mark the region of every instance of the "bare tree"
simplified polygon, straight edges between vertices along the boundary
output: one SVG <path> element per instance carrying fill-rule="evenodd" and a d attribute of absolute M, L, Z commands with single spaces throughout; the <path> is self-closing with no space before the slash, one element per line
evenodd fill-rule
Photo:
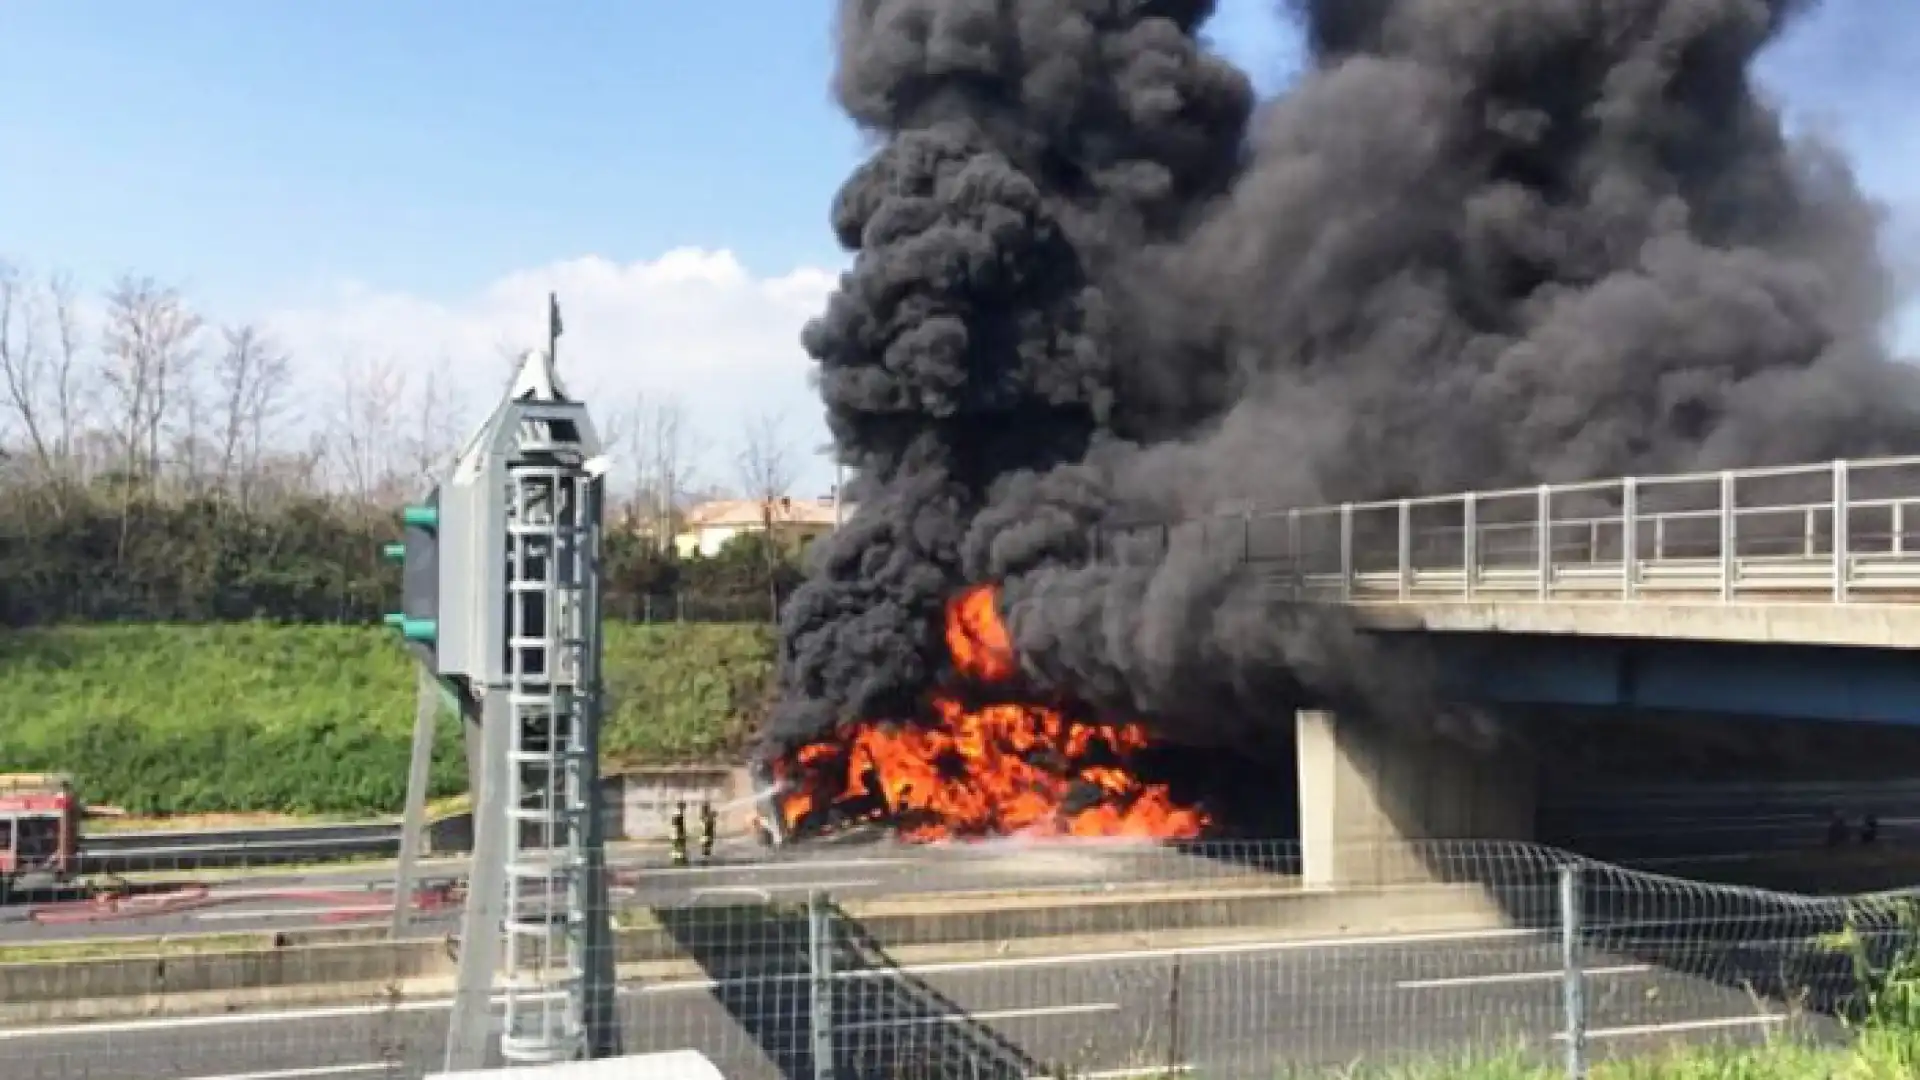
<path fill-rule="evenodd" d="M 4 387 L 7 405 L 26 440 L 34 469 L 42 479 L 71 479 L 79 474 L 77 458 L 82 424 L 82 382 L 84 375 L 73 288 L 70 280 L 56 274 L 38 288 L 16 268 L 0 262 L 0 382 Z"/>
<path fill-rule="evenodd" d="M 694 480 L 693 462 L 699 443 L 682 404 L 673 399 L 650 402 L 638 394 L 628 404 L 611 412 L 602 434 L 605 445 L 618 448 L 629 479 L 626 495 L 629 519 L 661 552 L 670 548 L 680 510 Z"/>
<path fill-rule="evenodd" d="M 783 548 L 775 518 L 790 516 L 790 491 L 795 480 L 793 450 L 784 430 L 784 418 L 778 414 L 762 412 L 744 421 L 736 462 L 737 476 L 747 497 L 758 502 L 762 523 L 762 545 L 767 576 L 767 587 L 771 607 L 777 618 L 779 603 L 777 573 Z"/>
<path fill-rule="evenodd" d="M 247 324 L 222 329 L 223 349 L 218 366 L 220 393 L 217 438 L 218 484 L 244 511 L 254 504 L 268 450 L 268 429 L 285 411 L 291 380 L 291 361 L 271 338 L 255 326 Z"/>
<path fill-rule="evenodd" d="M 334 411 L 327 435 L 327 450 L 336 475 L 355 499 L 366 505 L 399 494 L 400 451 L 404 434 L 400 420 L 406 386 L 405 375 L 391 361 L 362 361 L 343 364 Z"/>
<path fill-rule="evenodd" d="M 30 286 L 18 269 L 10 264 L 0 263 L 0 380 L 4 380 L 9 409 L 31 452 L 33 463 L 43 476 L 52 472 L 53 452 L 44 406 L 44 346 L 40 316 Z"/>
<path fill-rule="evenodd" d="M 162 463 L 161 448 L 175 395 L 189 374 L 202 321 L 188 309 L 179 293 L 148 278 L 123 277 L 108 295 L 102 346 L 105 362 L 104 381 L 116 413 L 112 420 L 126 482 L 152 488 L 159 478 Z"/>
<path fill-rule="evenodd" d="M 439 472 L 461 449 L 460 443 L 464 435 L 462 420 L 466 412 L 466 397 L 451 359 L 442 355 L 420 381 L 412 406 L 417 419 L 407 443 L 409 458 L 406 464 L 413 481 L 422 483 Z"/>

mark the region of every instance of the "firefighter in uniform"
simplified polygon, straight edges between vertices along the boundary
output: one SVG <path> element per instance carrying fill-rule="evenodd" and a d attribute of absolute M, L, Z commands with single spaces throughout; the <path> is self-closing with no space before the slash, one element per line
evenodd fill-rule
<path fill-rule="evenodd" d="M 703 800 L 700 810 L 701 826 L 701 855 L 703 862 L 711 862 L 716 841 L 717 831 L 717 815 L 710 800 Z"/>
<path fill-rule="evenodd" d="M 686 816 L 686 805 L 684 801 L 677 803 L 670 822 L 671 834 L 671 858 L 673 866 L 682 867 L 688 866 L 688 838 Z"/>

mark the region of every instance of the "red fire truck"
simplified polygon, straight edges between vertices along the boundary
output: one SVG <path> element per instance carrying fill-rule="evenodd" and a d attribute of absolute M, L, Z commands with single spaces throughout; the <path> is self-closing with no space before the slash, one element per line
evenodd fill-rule
<path fill-rule="evenodd" d="M 69 879 L 76 868 L 83 806 L 75 794 L 70 777 L 62 774 L 0 774 L 0 888 L 28 876 L 47 875 L 59 882 Z"/>

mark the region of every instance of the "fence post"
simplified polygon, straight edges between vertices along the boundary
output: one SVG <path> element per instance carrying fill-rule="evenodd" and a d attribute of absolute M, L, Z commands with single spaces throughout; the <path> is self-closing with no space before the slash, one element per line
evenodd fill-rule
<path fill-rule="evenodd" d="M 1398 598 L 1403 601 L 1410 598 L 1413 580 L 1412 539 L 1412 522 L 1411 505 L 1408 499 L 1401 499 L 1397 508 L 1397 576 Z"/>
<path fill-rule="evenodd" d="M 1287 542 L 1293 581 L 1293 595 L 1296 600 L 1303 599 L 1305 590 L 1305 568 L 1303 560 L 1300 515 L 1298 508 L 1290 508 L 1287 512 Z"/>
<path fill-rule="evenodd" d="M 1635 598 L 1639 557 L 1638 546 L 1638 526 L 1640 520 L 1638 506 L 1638 486 L 1635 478 L 1629 477 L 1621 481 L 1622 598 L 1630 600 Z M 1661 546 L 1660 539 L 1656 531 L 1656 553 Z M 1656 518 L 1656 530 L 1661 518 Z"/>
<path fill-rule="evenodd" d="M 814 1080 L 832 1080 L 836 1073 L 835 1064 L 833 990 L 833 949 L 831 916 L 828 894 L 820 889 L 809 893 L 808 911 L 810 1014 L 810 1042 Z"/>
<path fill-rule="evenodd" d="M 1550 485 L 1543 484 L 1538 487 L 1535 528 L 1537 580 L 1537 599 L 1546 600 L 1552 591 L 1553 549 L 1553 493 Z"/>
<path fill-rule="evenodd" d="M 1477 532 L 1478 528 L 1476 493 L 1470 492 L 1462 496 L 1462 569 L 1463 595 L 1468 599 L 1473 599 L 1478 558 Z"/>
<path fill-rule="evenodd" d="M 1832 599 L 1836 603 L 1847 602 L 1849 595 L 1850 557 L 1850 514 L 1851 506 L 1848 461 L 1841 459 L 1832 463 L 1832 503 L 1830 537 L 1833 567 Z"/>
<path fill-rule="evenodd" d="M 1722 601 L 1729 601 L 1734 597 L 1737 572 L 1738 527 L 1737 474 L 1731 470 L 1721 472 L 1720 519 L 1720 588 Z"/>
<path fill-rule="evenodd" d="M 1586 1080 L 1585 1046 L 1587 1022 L 1584 989 L 1584 967 L 1581 942 L 1582 932 L 1582 904 L 1580 868 L 1572 862 L 1559 867 L 1559 896 L 1566 1075 L 1571 1080 Z"/>
<path fill-rule="evenodd" d="M 1340 600 L 1344 602 L 1352 599 L 1354 572 L 1354 537 L 1353 504 L 1344 502 L 1340 509 L 1339 523 L 1340 593 Z"/>

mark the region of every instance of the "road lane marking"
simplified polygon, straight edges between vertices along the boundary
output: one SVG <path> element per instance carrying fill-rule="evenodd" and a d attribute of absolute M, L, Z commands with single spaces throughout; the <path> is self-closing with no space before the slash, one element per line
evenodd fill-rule
<path fill-rule="evenodd" d="M 678 867 L 650 867 L 633 871 L 631 877 L 669 877 L 724 873 L 757 873 L 807 871 L 864 867 L 916 865 L 920 860 L 892 858 L 862 858 L 838 860 L 808 860 L 792 862 L 711 865 Z"/>
<path fill-rule="evenodd" d="M 1074 1076 L 1079 1076 L 1079 1080 L 1134 1080 L 1139 1076 L 1183 1076 L 1195 1069 L 1190 1065 L 1140 1065 L 1134 1068 L 1105 1068 L 1099 1072 L 1075 1072 Z M 1032 1076 L 1027 1076 L 1027 1080 L 1056 1080 L 1057 1072 L 1038 1072 Z"/>
<path fill-rule="evenodd" d="M 1562 971 L 1540 971 L 1536 972 L 1508 973 L 1429 979 L 1403 980 L 1395 983 L 1396 988 L 1406 990 L 1440 989 L 1535 982 L 1556 982 L 1565 978 Z M 1647 973 L 1655 970 L 1653 965 L 1635 964 L 1588 968 L 1582 974 L 1588 978 Z"/>
<path fill-rule="evenodd" d="M 705 895 L 723 894 L 752 896 L 763 902 L 771 902 L 773 896 L 769 890 L 753 886 L 737 885 L 727 885 L 697 888 L 692 890 L 690 895 L 696 898 Z"/>
<path fill-rule="evenodd" d="M 319 1066 L 182 1078 L 179 1080 L 300 1080 L 349 1075 L 358 1075 L 375 1072 L 392 1072 L 400 1066 L 394 1062 L 372 1062 L 330 1066 Z"/>
<path fill-rule="evenodd" d="M 188 918 L 197 921 L 237 921 L 253 919 L 287 919 L 313 917 L 331 914 L 357 914 L 373 912 L 390 912 L 394 909 L 392 904 L 367 905 L 325 906 L 294 909 L 277 909 L 261 911 L 215 911 L 186 913 Z"/>
<path fill-rule="evenodd" d="M 832 973 L 836 980 L 886 979 L 912 975 L 977 972 L 1037 967 L 1136 962 L 1163 959 L 1364 948 L 1383 948 L 1541 938 L 1547 932 L 1523 928 L 1387 936 L 1305 939 L 1168 947 L 1130 951 L 1116 951 L 908 965 Z M 40 1038 L 84 1036 L 177 1028 L 272 1024 L 393 1013 L 446 1010 L 454 1004 L 451 997 L 397 1002 L 316 1007 L 310 1009 L 179 1017 L 0 1029 L 0 1041 Z M 801 973 L 748 976 L 723 980 L 696 979 L 618 987 L 620 997 L 717 989 L 722 986 L 808 981 L 809 975 Z M 494 996 L 493 1004 L 502 1004 L 505 996 Z M 524 1000 L 534 1000 L 542 995 L 525 995 Z"/>
<path fill-rule="evenodd" d="M 876 879 L 812 882 L 775 883 L 762 886 L 732 885 L 704 886 L 691 889 L 691 895 L 695 897 L 722 893 L 742 893 L 758 895 L 764 899 L 770 898 L 770 893 L 780 891 L 813 890 L 825 890 L 872 887 L 881 884 Z"/>
<path fill-rule="evenodd" d="M 1028 1018 L 1049 1018 L 1120 1011 L 1119 1003 L 1089 1003 L 1083 1004 L 983 1011 L 874 1021 L 865 1021 L 835 1024 L 835 1031 L 881 1030 L 904 1027 L 930 1026 Z"/>
<path fill-rule="evenodd" d="M 1786 1022 L 1789 1018 L 1783 1014 L 1764 1014 L 1760 1014 L 1643 1025 L 1590 1029 L 1583 1034 L 1588 1040 L 1597 1039 L 1627 1038 L 1666 1034 L 1674 1034 L 1748 1026 L 1774 1025 Z M 1566 1038 L 1564 1032 L 1553 1035 L 1555 1041 L 1564 1042 Z"/>

